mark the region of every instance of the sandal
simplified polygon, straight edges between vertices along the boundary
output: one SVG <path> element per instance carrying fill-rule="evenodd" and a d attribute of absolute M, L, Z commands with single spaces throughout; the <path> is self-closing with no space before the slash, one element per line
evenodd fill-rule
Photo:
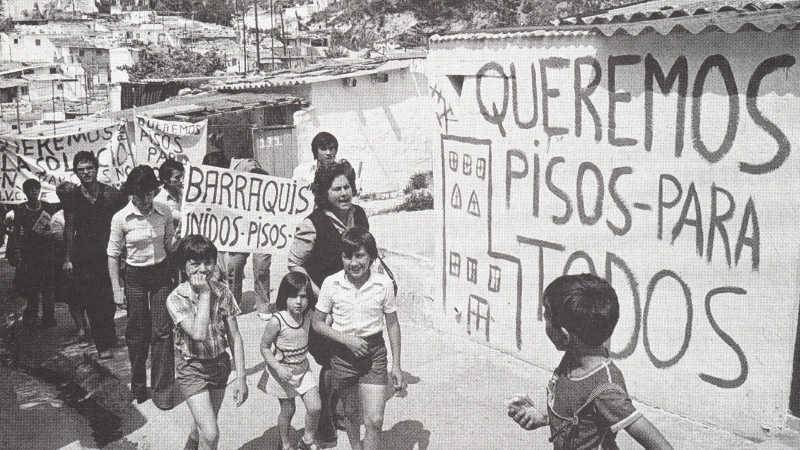
<path fill-rule="evenodd" d="M 311 443 L 307 443 L 301 438 L 299 441 L 298 450 L 320 450 L 320 448 L 316 441 L 312 441 Z"/>

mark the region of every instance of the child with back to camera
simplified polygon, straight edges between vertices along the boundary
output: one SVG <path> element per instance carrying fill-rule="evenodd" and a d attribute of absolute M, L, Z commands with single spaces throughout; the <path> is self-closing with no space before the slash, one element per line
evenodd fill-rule
<path fill-rule="evenodd" d="M 528 397 L 518 397 L 510 401 L 508 414 L 523 428 L 529 431 L 549 424 L 554 450 L 617 449 L 616 433 L 624 428 L 645 449 L 673 449 L 656 427 L 633 406 L 627 391 L 622 373 L 610 358 L 606 342 L 611 336 L 619 318 L 619 304 L 616 293 L 608 282 L 592 274 L 560 276 L 545 289 L 543 296 L 546 333 L 557 350 L 566 352 L 547 386 L 547 410 L 546 415 L 536 409 Z"/>
<path fill-rule="evenodd" d="M 299 396 L 304 401 L 306 409 L 305 432 L 297 447 L 301 450 L 318 450 L 319 446 L 316 442 L 316 432 L 321 406 L 321 401 L 316 381 L 310 369 L 308 358 L 308 342 L 311 319 L 308 309 L 310 297 L 313 293 L 310 279 L 302 272 L 289 272 L 283 278 L 279 287 L 276 300 L 276 312 L 269 318 L 261 343 L 260 350 L 266 362 L 269 376 L 264 392 L 277 397 L 280 403 L 280 410 L 278 424 L 281 441 L 280 449 L 293 449 L 289 436 L 291 421 L 295 411 L 295 398 Z M 274 343 L 275 351 L 271 350 Z"/>
<path fill-rule="evenodd" d="M 193 418 L 190 434 L 184 449 L 217 449 L 219 439 L 218 414 L 224 398 L 231 369 L 231 357 L 226 350 L 230 346 L 233 356 L 237 379 L 233 383 L 234 399 L 237 407 L 244 403 L 248 395 L 243 344 L 236 317 L 241 312 L 230 291 L 224 284 L 210 280 L 216 263 L 217 250 L 213 243 L 204 236 L 190 235 L 182 239 L 175 254 L 175 262 L 184 273 L 185 281 L 177 286 L 166 300 L 167 308 L 177 328 L 175 335 L 175 346 L 180 354 L 175 363 L 175 383 L 185 398 Z"/>

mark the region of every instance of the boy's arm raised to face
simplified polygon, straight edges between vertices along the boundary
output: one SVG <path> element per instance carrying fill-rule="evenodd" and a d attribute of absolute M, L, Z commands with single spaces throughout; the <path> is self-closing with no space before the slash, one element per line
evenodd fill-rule
<path fill-rule="evenodd" d="M 640 417 L 625 428 L 631 437 L 646 449 L 651 450 L 672 450 L 673 448 L 656 427 L 645 417 Z"/>

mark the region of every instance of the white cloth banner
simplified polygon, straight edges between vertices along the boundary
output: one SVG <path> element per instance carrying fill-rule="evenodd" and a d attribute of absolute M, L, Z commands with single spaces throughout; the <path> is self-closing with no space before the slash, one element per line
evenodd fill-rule
<path fill-rule="evenodd" d="M 200 164 L 207 151 L 208 120 L 203 120 L 197 123 L 168 121 L 137 115 L 135 119 L 135 158 L 137 163 L 151 166 L 157 169 L 166 159 L 174 159 L 182 163 Z"/>
<path fill-rule="evenodd" d="M 80 151 L 90 151 L 99 159 L 98 181 L 118 187 L 123 182 L 134 165 L 133 157 L 125 123 L 120 123 L 101 128 L 68 135 L 62 135 L 47 137 L 21 137 L 5 136 L 0 138 L 0 203 L 19 204 L 26 200 L 22 190 L 22 185 L 25 180 L 33 178 L 40 180 L 42 187 L 42 200 L 49 202 L 59 202 L 54 189 L 61 182 L 66 180 L 78 183 L 77 177 L 73 173 L 73 157 Z"/>
<path fill-rule="evenodd" d="M 312 211 L 314 206 L 313 196 L 308 186 L 300 186 L 292 179 L 268 176 L 213 167 L 187 165 L 184 181 L 184 190 L 181 214 L 183 235 L 201 234 L 209 238 L 220 251 L 284 254 L 288 253 L 298 223 Z"/>

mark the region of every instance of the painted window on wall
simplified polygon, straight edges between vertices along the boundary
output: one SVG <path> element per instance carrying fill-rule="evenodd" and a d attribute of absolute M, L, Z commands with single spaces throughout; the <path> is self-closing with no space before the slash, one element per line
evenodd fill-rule
<path fill-rule="evenodd" d="M 455 252 L 451 252 L 450 254 L 449 273 L 456 277 L 460 277 L 461 257 L 459 253 Z"/>

